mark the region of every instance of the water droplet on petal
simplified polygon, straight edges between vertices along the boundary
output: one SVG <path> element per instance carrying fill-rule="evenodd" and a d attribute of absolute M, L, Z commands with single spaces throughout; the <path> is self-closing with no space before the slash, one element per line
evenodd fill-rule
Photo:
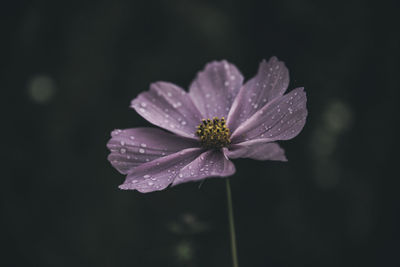
<path fill-rule="evenodd" d="M 145 151 L 142 147 L 141 149 L 140 147 L 139 152 L 143 154 L 144 152 L 145 154 Z"/>
<path fill-rule="evenodd" d="M 126 153 L 126 149 L 125 148 L 121 148 L 120 151 L 121 155 L 122 154 Z"/>
<path fill-rule="evenodd" d="M 142 143 L 141 145 L 142 147 L 146 147 L 148 146 L 144 143 Z"/>
<path fill-rule="evenodd" d="M 117 129 L 111 132 L 112 137 L 113 136 L 115 136 L 121 133 L 123 131 L 119 129 Z"/>
<path fill-rule="evenodd" d="M 147 174 L 143 176 L 143 178 L 147 178 L 145 179 L 150 178 L 150 175 Z"/>

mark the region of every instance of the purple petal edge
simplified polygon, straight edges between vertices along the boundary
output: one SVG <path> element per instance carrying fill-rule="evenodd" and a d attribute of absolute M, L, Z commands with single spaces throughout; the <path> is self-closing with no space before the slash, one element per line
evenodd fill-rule
<path fill-rule="evenodd" d="M 260 139 L 258 140 L 254 140 L 241 143 L 229 146 L 229 149 L 225 149 L 224 152 L 226 156 L 233 159 L 238 158 L 249 158 L 257 160 L 268 160 L 283 161 L 287 161 L 284 150 L 276 143 L 267 143 Z"/>

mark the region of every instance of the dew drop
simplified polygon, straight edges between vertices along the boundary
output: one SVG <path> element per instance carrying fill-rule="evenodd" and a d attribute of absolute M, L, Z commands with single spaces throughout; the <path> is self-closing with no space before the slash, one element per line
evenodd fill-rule
<path fill-rule="evenodd" d="M 182 172 L 181 174 L 180 172 L 179 177 L 182 178 L 183 176 Z"/>
<path fill-rule="evenodd" d="M 145 102 L 142 102 L 141 105 L 144 109 L 147 105 Z"/>
<path fill-rule="evenodd" d="M 136 138 L 133 136 L 128 137 L 132 140 L 134 140 Z"/>
<path fill-rule="evenodd" d="M 143 176 L 143 178 L 147 178 L 145 179 L 150 178 L 150 175 L 147 174 Z"/>
<path fill-rule="evenodd" d="M 147 146 L 144 142 L 143 144 L 142 142 L 141 147 L 147 147 Z"/>
<path fill-rule="evenodd" d="M 112 131 L 111 135 L 114 136 L 115 136 L 121 133 L 123 131 L 119 129 L 115 129 L 117 130 Z"/>
<path fill-rule="evenodd" d="M 145 153 L 145 150 L 142 148 L 140 148 L 139 151 L 141 154 Z"/>
<path fill-rule="evenodd" d="M 126 149 L 125 148 L 121 148 L 120 151 L 121 155 L 122 154 L 126 153 Z"/>

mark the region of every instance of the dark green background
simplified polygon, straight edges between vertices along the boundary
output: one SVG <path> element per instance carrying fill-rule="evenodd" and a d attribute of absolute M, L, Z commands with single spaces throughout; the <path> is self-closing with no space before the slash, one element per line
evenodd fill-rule
<path fill-rule="evenodd" d="M 400 266 L 400 249 L 398 179 L 398 151 L 394 145 L 398 127 L 400 30 L 396 23 L 399 9 L 394 1 L 262 1 L 187 1 L 183 0 L 147 1 L 114 0 L 107 1 L 2 1 L 0 8 L 0 64 L 2 159 L 0 195 L 1 266 L 231 266 L 224 179 L 208 179 L 203 184 L 189 183 L 151 194 L 118 190 L 125 177 L 115 171 L 106 159 L 108 152 L 105 146 L 112 129 L 151 125 L 128 107 L 131 100 L 152 82 L 160 80 L 170 81 L 187 88 L 196 73 L 210 60 L 226 59 L 237 65 L 247 79 L 254 75 L 260 60 L 275 55 L 284 60 L 291 73 L 290 89 L 304 85 L 308 96 L 309 115 L 305 128 L 299 136 L 282 144 L 289 159 L 289 163 L 236 160 L 237 174 L 231 179 L 237 231 L 240 266 Z"/>

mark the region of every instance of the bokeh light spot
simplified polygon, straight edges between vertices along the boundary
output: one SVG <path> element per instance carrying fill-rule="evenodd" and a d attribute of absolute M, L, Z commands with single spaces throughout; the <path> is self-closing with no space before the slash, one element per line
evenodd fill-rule
<path fill-rule="evenodd" d="M 38 75 L 34 77 L 28 82 L 28 86 L 29 94 L 31 98 L 34 102 L 42 104 L 46 103 L 50 101 L 54 95 L 55 91 L 55 84 L 54 80 L 50 77 L 46 75 Z"/>

